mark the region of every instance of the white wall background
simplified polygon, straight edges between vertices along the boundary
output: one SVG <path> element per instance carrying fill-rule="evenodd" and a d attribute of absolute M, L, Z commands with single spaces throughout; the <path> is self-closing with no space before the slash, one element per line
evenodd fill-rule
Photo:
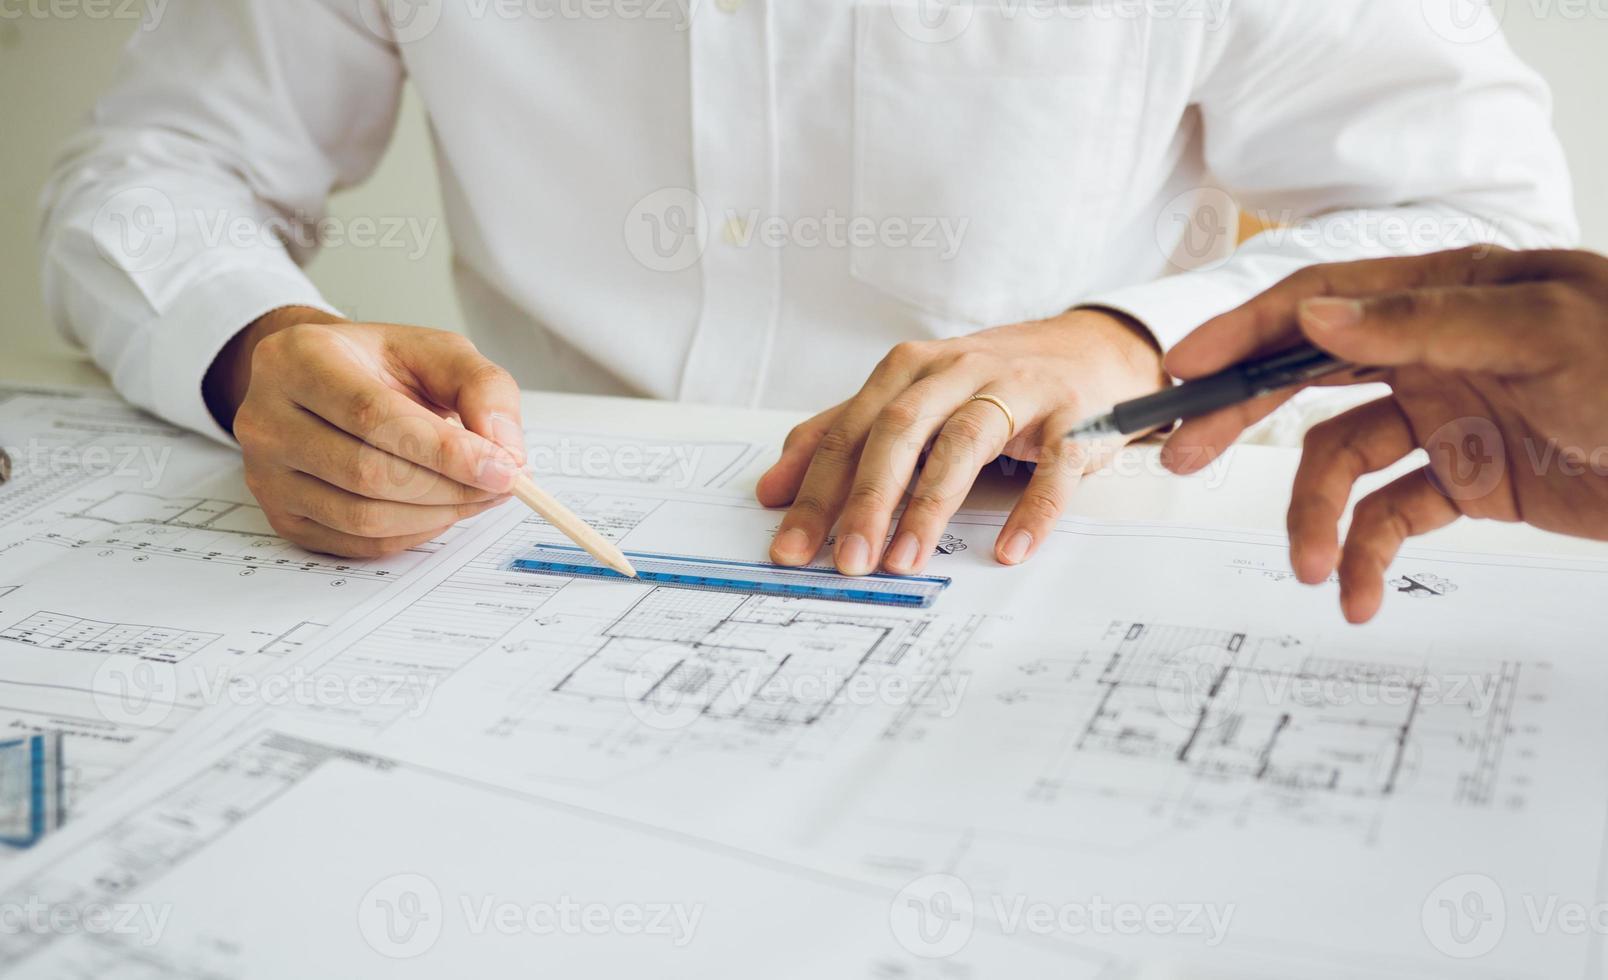
<path fill-rule="evenodd" d="M 78 16 L 34 16 L 33 9 L 52 9 L 38 0 L 0 0 L 0 185 L 0 374 L 16 376 L 29 364 L 68 350 L 48 324 L 39 295 L 35 241 L 37 198 L 55 152 L 93 102 L 134 22 L 93 15 L 95 4 L 78 3 Z M 439 222 L 418 259 L 410 260 L 410 252 L 384 248 L 327 250 L 313 264 L 312 275 L 329 299 L 353 317 L 458 328 L 462 325 L 449 280 L 450 245 L 439 221 L 440 207 L 426 125 L 416 101 L 409 99 L 393 148 L 373 180 L 335 201 L 335 215 L 417 215 L 423 222 Z M 1608 253 L 1608 117 L 1602 104 L 1608 93 L 1608 0 L 1507 0 L 1505 26 L 1512 45 L 1554 85 L 1556 121 L 1570 157 L 1586 246 Z"/>

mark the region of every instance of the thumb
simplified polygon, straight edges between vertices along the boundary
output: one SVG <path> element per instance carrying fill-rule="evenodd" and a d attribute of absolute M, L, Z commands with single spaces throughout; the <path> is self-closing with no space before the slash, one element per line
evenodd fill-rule
<path fill-rule="evenodd" d="M 508 372 L 482 355 L 471 342 L 459 335 L 436 330 L 424 343 L 411 346 L 408 367 L 433 401 L 457 412 L 465 428 L 505 448 L 523 465 L 526 460 L 520 388 Z"/>
<path fill-rule="evenodd" d="M 1435 288 L 1385 293 L 1365 299 L 1317 298 L 1302 301 L 1297 315 L 1302 332 L 1316 345 L 1342 359 L 1360 365 L 1376 367 L 1420 366 L 1443 370 L 1522 376 L 1540 373 L 1555 365 L 1561 356 L 1553 341 L 1559 334 L 1537 314 L 1552 307 L 1539 283 L 1496 286 Z"/>

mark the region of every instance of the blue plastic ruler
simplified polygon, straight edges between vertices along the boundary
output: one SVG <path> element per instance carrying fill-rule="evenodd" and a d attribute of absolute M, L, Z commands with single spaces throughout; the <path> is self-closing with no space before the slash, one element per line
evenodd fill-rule
<path fill-rule="evenodd" d="M 949 578 L 922 576 L 904 577 L 880 574 L 857 577 L 844 576 L 830 569 L 811 567 L 799 568 L 654 553 L 625 552 L 638 574 L 638 581 L 713 591 L 826 599 L 917 608 L 928 608 L 950 584 Z M 512 569 L 540 574 L 626 579 L 581 549 L 570 546 L 538 544 L 528 556 L 514 559 Z"/>

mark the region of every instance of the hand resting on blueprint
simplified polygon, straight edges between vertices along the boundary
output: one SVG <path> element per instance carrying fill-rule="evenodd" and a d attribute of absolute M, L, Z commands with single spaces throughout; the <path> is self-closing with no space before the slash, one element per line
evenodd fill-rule
<path fill-rule="evenodd" d="M 1164 382 L 1158 348 L 1143 325 L 1114 313 L 1082 308 L 1049 320 L 1007 326 L 957 338 L 899 344 L 878 366 L 855 397 L 802 423 L 788 436 L 780 460 L 759 480 L 757 498 L 768 507 L 790 506 L 772 545 L 771 558 L 781 565 L 801 565 L 813 560 L 836 523 L 835 565 L 844 574 L 863 575 L 882 567 L 896 575 L 919 572 L 984 466 L 1003 454 L 1036 464 L 1033 476 L 997 539 L 994 557 L 1009 566 L 1023 563 L 1049 535 L 1082 476 L 1103 462 L 1061 436 L 1092 409 L 1157 390 Z M 906 504 L 890 545 L 883 547 L 899 504 Z"/>
<path fill-rule="evenodd" d="M 267 315 L 237 336 L 217 359 L 205 380 L 208 403 L 221 423 L 233 431 L 243 450 L 246 482 L 280 535 L 311 550 L 356 558 L 380 557 L 424 543 L 458 522 L 504 502 L 524 461 L 519 389 L 513 379 L 457 334 L 415 327 L 352 323 L 316 310 L 293 308 Z"/>
<path fill-rule="evenodd" d="M 1183 380 L 1207 375 L 1264 350 L 1279 350 L 1305 338 L 1342 359 L 1380 369 L 1394 393 L 1317 426 L 1308 434 L 1288 513 L 1292 566 L 1302 582 L 1321 583 L 1338 569 L 1345 615 L 1353 622 L 1369 621 L 1381 606 L 1385 571 L 1407 538 L 1437 529 L 1463 516 L 1518 522 L 1578 537 L 1608 539 L 1608 258 L 1585 252 L 1512 252 L 1486 247 L 1433 255 L 1307 268 L 1237 310 L 1209 322 L 1169 352 L 1166 368 Z M 1222 452 L 1241 432 L 1291 396 L 1287 391 L 1191 421 L 1171 435 L 1162 461 L 1177 472 L 1197 471 Z M 1359 500 L 1342 549 L 1337 528 L 1359 477 L 1387 468 L 1419 449 L 1428 451 L 1429 463 Z"/>

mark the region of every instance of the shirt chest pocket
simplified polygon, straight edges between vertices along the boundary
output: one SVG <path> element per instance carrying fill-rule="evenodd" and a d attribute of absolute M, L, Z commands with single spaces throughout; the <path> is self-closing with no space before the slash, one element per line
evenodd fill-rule
<path fill-rule="evenodd" d="M 1109 230 L 1135 159 L 1144 81 L 1144 23 L 1138 18 L 1112 16 L 1110 6 L 1069 0 L 974 3 L 930 0 L 869 0 L 856 9 L 854 206 L 857 216 L 877 233 L 852 245 L 851 270 L 854 277 L 946 320 L 986 326 L 1054 316 L 1075 304 Z"/>

